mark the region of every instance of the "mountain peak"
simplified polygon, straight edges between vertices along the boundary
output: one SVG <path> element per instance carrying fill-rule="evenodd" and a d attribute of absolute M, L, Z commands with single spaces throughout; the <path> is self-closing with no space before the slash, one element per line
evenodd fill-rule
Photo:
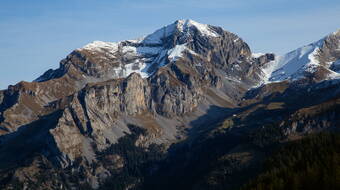
<path fill-rule="evenodd" d="M 192 27 L 196 28 L 202 35 L 214 37 L 218 37 L 220 35 L 217 32 L 212 29 L 210 25 L 200 23 L 190 19 L 186 19 L 188 20 L 178 20 L 176 21 L 177 25 L 181 32 L 184 32 L 188 30 Z"/>
<path fill-rule="evenodd" d="M 221 35 L 216 31 L 215 31 L 213 26 L 207 24 L 203 24 L 190 19 L 180 19 L 171 24 L 165 26 L 146 36 L 131 40 L 123 41 L 130 43 L 140 43 L 146 45 L 158 44 L 159 45 L 163 43 L 162 40 L 176 33 L 176 32 L 180 33 L 184 36 L 194 35 L 193 32 L 194 30 L 198 31 L 200 35 L 207 37 L 218 37 Z M 94 41 L 90 43 L 79 49 L 95 50 L 106 49 L 117 50 L 118 46 L 121 42 L 108 42 L 98 41 Z"/>
<path fill-rule="evenodd" d="M 191 43 L 197 43 L 201 41 L 208 43 L 209 39 L 221 37 L 224 31 L 221 28 L 205 24 L 202 24 L 190 19 L 178 20 L 157 30 L 149 35 L 133 40 L 127 40 L 119 42 L 112 42 L 94 41 L 78 49 L 73 53 L 77 59 L 83 57 L 85 60 L 86 64 L 82 63 L 85 61 L 64 61 L 64 63 L 69 63 L 78 64 L 77 68 L 82 68 L 81 72 L 86 71 L 85 75 L 105 72 L 112 68 L 111 74 L 107 74 L 109 78 L 123 78 L 134 72 L 140 73 L 143 77 L 147 77 L 159 68 L 169 63 L 177 60 L 184 55 L 183 52 L 188 52 L 193 55 L 197 55 L 191 47 L 203 48 L 204 44 L 194 45 Z M 240 38 L 232 34 L 230 35 L 230 41 L 234 41 Z M 43 80 L 47 80 L 45 76 Z"/>
<path fill-rule="evenodd" d="M 327 79 L 336 78 L 340 77 L 339 69 L 337 65 L 340 59 L 339 53 L 340 47 L 340 30 L 336 30 L 338 31 L 332 33 L 321 39 L 315 42 L 292 51 L 282 56 L 278 56 L 274 62 L 267 69 L 271 70 L 269 80 L 272 81 L 293 80 L 307 77 L 318 78 L 317 80 L 322 80 Z"/>
<path fill-rule="evenodd" d="M 193 20 L 187 19 L 185 20 L 181 19 L 183 20 L 178 20 L 171 24 L 163 27 L 162 28 L 157 30 L 153 33 L 147 36 L 143 39 L 143 43 L 148 44 L 160 44 L 162 43 L 162 39 L 164 39 L 172 35 L 177 32 L 182 34 L 183 36 L 187 36 L 194 35 L 194 31 L 198 31 L 200 36 L 201 35 L 207 37 L 219 37 L 220 35 L 216 30 L 215 32 L 214 27 L 211 26 L 206 24 L 202 24 L 197 22 Z"/>

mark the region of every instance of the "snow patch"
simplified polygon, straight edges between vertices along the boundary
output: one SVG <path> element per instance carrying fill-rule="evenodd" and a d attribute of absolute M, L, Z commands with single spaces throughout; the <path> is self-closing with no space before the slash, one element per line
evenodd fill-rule
<path fill-rule="evenodd" d="M 264 53 L 252 53 L 252 57 L 254 58 L 258 58 L 266 54 Z"/>
<path fill-rule="evenodd" d="M 116 52 L 118 49 L 118 44 L 120 43 L 109 42 L 97 41 L 93 41 L 93 42 L 88 44 L 81 48 L 79 49 L 83 49 L 95 51 L 100 51 L 104 49 L 106 50 L 110 50 L 112 52 Z"/>
<path fill-rule="evenodd" d="M 168 57 L 171 62 L 173 62 L 177 60 L 179 58 L 183 56 L 183 51 L 185 51 L 187 49 L 186 44 L 181 44 L 183 45 L 177 45 L 173 48 L 168 51 Z"/>
<path fill-rule="evenodd" d="M 136 72 L 134 73 L 138 73 L 144 78 L 145 78 L 149 76 L 149 73 L 146 72 L 145 69 L 147 66 L 144 62 L 138 63 L 140 62 L 136 62 L 132 63 L 124 65 L 123 74 L 125 76 L 129 76 L 130 74 Z"/>
<path fill-rule="evenodd" d="M 183 52 L 186 51 L 187 51 L 194 55 L 197 55 L 196 52 L 195 52 L 191 50 L 186 46 L 188 44 L 180 44 L 182 45 L 177 45 L 173 48 L 169 50 L 168 49 L 167 55 L 168 53 L 168 57 L 171 63 L 172 62 L 176 61 L 180 58 L 183 57 Z"/>
<path fill-rule="evenodd" d="M 233 40 L 234 43 L 238 42 L 240 39 L 241 38 L 235 38 L 237 39 Z"/>
<path fill-rule="evenodd" d="M 271 77 L 274 70 L 276 70 L 278 62 L 277 60 L 281 59 L 277 55 L 273 61 L 271 61 L 265 65 L 262 69 L 262 77 L 263 83 L 266 83 L 271 82 L 269 80 Z"/>

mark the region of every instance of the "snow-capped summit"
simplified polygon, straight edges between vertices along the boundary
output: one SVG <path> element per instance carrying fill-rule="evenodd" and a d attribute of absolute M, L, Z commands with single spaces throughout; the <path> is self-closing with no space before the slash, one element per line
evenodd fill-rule
<path fill-rule="evenodd" d="M 307 77 L 318 78 L 315 80 L 321 80 L 333 78 L 336 78 L 340 76 L 339 70 L 335 69 L 337 64 L 340 59 L 340 30 L 338 30 L 320 40 L 292 51 L 282 56 L 276 56 L 275 61 L 268 65 L 263 69 L 264 73 L 267 73 L 268 81 L 296 80 L 302 78 Z"/>
<path fill-rule="evenodd" d="M 178 27 L 179 28 L 181 32 L 185 32 L 189 30 L 190 30 L 191 26 L 192 27 L 196 28 L 202 35 L 213 37 L 217 37 L 221 36 L 212 28 L 212 26 L 206 24 L 202 24 L 192 20 L 188 19 L 189 20 L 179 20 L 176 22 Z"/>
<path fill-rule="evenodd" d="M 282 56 L 278 56 L 276 62 L 275 60 L 274 65 L 273 65 L 275 69 L 271 75 L 269 80 L 272 81 L 279 81 L 289 79 L 293 77 L 299 77 L 299 71 L 303 71 L 301 70 L 306 69 L 311 66 L 309 65 L 314 65 L 318 64 L 317 59 L 316 61 L 315 56 L 318 50 L 322 47 L 324 40 L 325 39 L 322 39 L 318 41 L 302 47 L 288 53 Z"/>
<path fill-rule="evenodd" d="M 164 43 L 163 40 L 175 34 L 179 34 L 181 36 L 185 36 L 187 37 L 195 34 L 193 33 L 197 31 L 199 35 L 207 37 L 219 37 L 220 35 L 215 29 L 217 28 L 206 24 L 202 24 L 197 22 L 193 20 L 188 19 L 186 20 L 178 20 L 171 24 L 163 27 L 148 35 L 132 40 L 126 40 L 125 42 L 141 44 L 145 46 L 150 45 L 160 45 Z M 110 42 L 94 41 L 79 49 L 95 49 L 108 48 L 115 49 L 120 42 L 116 43 Z"/>
<path fill-rule="evenodd" d="M 189 19 L 187 20 L 178 20 L 171 24 L 161 28 L 149 35 L 132 40 L 128 40 L 119 42 L 111 42 L 95 41 L 88 44 L 83 47 L 76 50 L 77 52 L 81 52 L 83 54 L 91 55 L 88 61 L 95 62 L 103 67 L 106 65 L 111 65 L 114 67 L 111 72 L 113 78 L 120 78 L 128 76 L 133 72 L 138 72 L 142 77 L 147 77 L 156 70 L 170 62 L 175 61 L 182 57 L 185 51 L 194 55 L 196 54 L 193 50 L 188 47 L 188 43 L 192 42 L 194 37 L 196 38 L 217 38 L 223 30 L 218 27 L 211 26 L 206 24 L 202 24 Z"/>
<path fill-rule="evenodd" d="M 188 19 L 186 20 L 178 20 L 175 22 L 160 29 L 149 35 L 145 37 L 142 41 L 145 44 L 161 44 L 163 39 L 164 39 L 172 35 L 177 32 L 181 33 L 186 36 L 191 35 L 194 29 L 198 31 L 201 35 L 209 37 L 218 37 L 219 35 L 217 32 L 212 29 L 212 26 L 206 24 L 202 24 L 192 20 Z"/>

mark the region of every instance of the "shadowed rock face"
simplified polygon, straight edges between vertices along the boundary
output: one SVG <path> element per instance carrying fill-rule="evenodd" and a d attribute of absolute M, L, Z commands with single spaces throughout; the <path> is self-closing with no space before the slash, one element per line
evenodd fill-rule
<path fill-rule="evenodd" d="M 249 91 L 249 89 L 261 85 L 265 81 L 263 68 L 275 61 L 275 54 L 270 54 L 254 57 L 248 45 L 239 37 L 218 27 L 202 24 L 189 20 L 179 20 L 141 39 L 115 43 L 105 42 L 94 42 L 73 51 L 61 62 L 58 69 L 48 71 L 33 82 L 21 82 L 0 92 L 0 149 L 0 158 L 4 158 L 0 172 L 7 168 L 6 164 L 15 169 L 21 167 L 21 162 L 26 161 L 36 167 L 37 162 L 50 162 L 54 168 L 72 169 L 83 173 L 82 183 L 89 183 L 96 188 L 104 179 L 113 174 L 106 170 L 103 163 L 97 158 L 124 137 L 136 134 L 128 127 L 131 123 L 148 131 L 137 136 L 135 146 L 147 148 L 156 144 L 167 147 L 176 142 L 185 138 L 194 139 L 206 130 L 205 125 L 216 124 L 237 110 L 246 108 L 278 93 L 282 93 L 298 84 L 303 86 L 309 84 L 306 79 L 293 82 L 289 81 L 265 84 L 259 88 Z M 339 43 L 338 35 L 328 37 L 319 52 L 320 63 L 327 64 L 332 61 L 330 68 L 337 68 L 335 61 L 339 59 L 338 51 Z M 13 161 L 8 155 L 13 155 L 11 151 L 22 148 L 20 142 L 30 144 L 31 148 L 20 152 L 17 160 Z M 108 156 L 116 161 L 109 161 L 123 166 L 126 160 L 115 154 Z M 319 81 L 325 79 L 324 75 L 320 72 Z"/>

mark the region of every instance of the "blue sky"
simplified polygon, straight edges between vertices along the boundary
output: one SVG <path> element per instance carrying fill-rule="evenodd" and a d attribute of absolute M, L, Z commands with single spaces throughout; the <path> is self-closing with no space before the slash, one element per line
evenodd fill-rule
<path fill-rule="evenodd" d="M 148 34 L 161 27 L 171 23 L 178 19 L 192 19 L 202 23 L 220 26 L 229 31 L 236 33 L 248 43 L 254 52 L 271 52 L 282 54 L 301 46 L 317 40 L 340 27 L 340 0 L 224 0 L 94 0 L 57 0 L 53 1 L 39 0 L 0 0 L 0 90 L 10 85 L 22 80 L 30 81 L 36 78 L 49 68 L 58 68 L 60 60 L 73 50 L 95 40 L 112 41 L 118 41 L 126 39 L 131 39 Z"/>

